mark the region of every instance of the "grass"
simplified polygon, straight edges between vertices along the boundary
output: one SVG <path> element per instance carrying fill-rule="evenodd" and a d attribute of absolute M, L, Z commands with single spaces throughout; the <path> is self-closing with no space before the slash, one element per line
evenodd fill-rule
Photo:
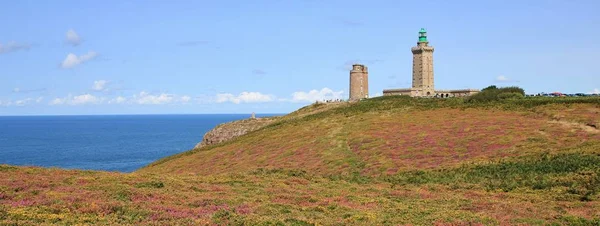
<path fill-rule="evenodd" d="M 600 167 L 600 144 L 592 142 L 557 154 L 541 154 L 526 156 L 516 159 L 437 169 L 406 171 L 380 177 L 349 176 L 327 177 L 299 169 L 258 169 L 248 172 L 208 176 L 135 173 L 127 174 L 87 171 L 18 167 L 11 171 L 0 171 L 0 224 L 42 224 L 49 223 L 72 224 L 80 223 L 97 224 L 179 224 L 324 225 L 471 224 L 546 224 L 550 223 L 563 224 L 581 223 L 591 224 L 599 220 L 600 204 L 598 190 Z"/>
<path fill-rule="evenodd" d="M 518 161 L 501 161 L 494 163 L 474 166 L 466 165 L 458 168 L 429 171 L 420 170 L 404 172 L 385 178 L 394 185 L 419 184 L 444 184 L 456 186 L 469 186 L 473 184 L 484 187 L 488 191 L 498 190 L 508 192 L 523 188 L 537 190 L 557 190 L 554 194 L 558 200 L 566 200 L 575 199 L 583 201 L 589 201 L 600 191 L 600 158 L 597 154 L 563 153 L 555 155 L 545 154 Z"/>
<path fill-rule="evenodd" d="M 309 106 L 282 118 L 276 122 L 256 131 L 221 144 L 187 152 L 160 160 L 141 170 L 143 172 L 166 173 L 191 173 L 204 175 L 249 171 L 259 168 L 299 168 L 325 175 L 350 175 L 358 173 L 366 176 L 389 175 L 399 171 L 457 165 L 466 162 L 474 162 L 520 156 L 542 151 L 555 151 L 562 148 L 576 146 L 586 141 L 600 139 L 600 133 L 593 133 L 579 126 L 552 124 L 552 113 L 562 113 L 562 108 L 552 109 L 547 106 L 561 106 L 566 104 L 547 104 L 548 98 L 528 98 L 516 100 L 506 100 L 495 105 L 487 103 L 466 103 L 461 98 L 439 99 L 418 99 L 402 97 L 380 97 L 348 105 L 339 105 L 323 110 L 324 105 Z M 599 118 L 600 98 L 570 99 L 584 103 L 568 104 L 581 109 L 588 109 L 583 113 L 568 114 L 566 119 L 580 124 L 579 117 L 589 121 Z M 551 99 L 564 102 L 568 99 Z M 309 114 L 312 109 L 315 113 Z"/>
<path fill-rule="evenodd" d="M 600 121 L 600 98 L 527 98 L 467 104 L 463 99 L 417 99 L 401 97 L 379 97 L 351 104 L 311 105 L 278 119 L 274 123 L 224 143 L 194 150 L 160 160 L 139 171 L 127 174 L 110 172 L 52 169 L 0 165 L 0 225 L 89 224 L 130 225 L 190 225 L 394 225 L 469 224 L 499 225 L 516 224 L 539 225 L 600 225 L 600 133 L 586 125 Z"/>

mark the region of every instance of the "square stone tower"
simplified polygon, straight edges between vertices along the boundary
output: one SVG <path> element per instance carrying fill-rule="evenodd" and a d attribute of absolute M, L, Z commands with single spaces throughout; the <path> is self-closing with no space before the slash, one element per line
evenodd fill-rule
<path fill-rule="evenodd" d="M 427 34 L 426 29 L 422 28 L 419 32 L 419 39 L 417 46 L 410 48 L 413 54 L 412 87 L 410 88 L 389 89 L 383 90 L 383 96 L 398 95 L 407 95 L 413 97 L 434 97 L 438 98 L 459 97 L 469 96 L 479 92 L 479 90 L 475 89 L 444 90 L 435 90 L 434 84 L 433 61 L 433 56 L 434 48 L 428 45 Z"/>
<path fill-rule="evenodd" d="M 349 101 L 357 101 L 364 98 L 368 98 L 368 69 L 365 65 L 359 64 L 353 64 L 352 69 L 350 72 L 350 86 Z"/>
<path fill-rule="evenodd" d="M 414 89 L 418 92 L 415 96 L 434 96 L 435 94 L 434 84 L 433 63 L 433 55 L 434 49 L 432 46 L 428 46 L 427 33 L 425 29 L 421 28 L 419 35 L 419 40 L 416 46 L 411 48 L 413 54 L 412 87 Z"/>

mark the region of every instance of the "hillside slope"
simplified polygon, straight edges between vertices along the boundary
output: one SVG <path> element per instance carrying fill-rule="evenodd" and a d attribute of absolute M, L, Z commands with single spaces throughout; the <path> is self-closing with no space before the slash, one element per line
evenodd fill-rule
<path fill-rule="evenodd" d="M 194 148 L 196 149 L 218 144 L 231 140 L 237 137 L 262 128 L 273 123 L 284 120 L 288 120 L 306 116 L 311 114 L 315 114 L 330 109 L 346 105 L 347 103 L 336 102 L 338 103 L 319 104 L 318 106 L 314 105 L 310 107 L 297 110 L 294 113 L 283 116 L 276 116 L 270 117 L 238 120 L 220 124 L 205 134 L 202 139 Z"/>
<path fill-rule="evenodd" d="M 522 224 L 539 225 L 551 223 L 574 225 L 596 225 L 600 223 L 600 205 L 598 193 L 600 189 L 600 159 L 598 155 L 599 143 L 566 150 L 564 154 L 531 156 L 517 161 L 492 163 L 474 166 L 467 166 L 441 171 L 410 171 L 383 179 L 367 178 L 342 178 L 322 177 L 301 171 L 285 170 L 257 170 L 252 172 L 214 176 L 132 174 L 6 166 L 0 164 L 0 224 L 13 225 L 81 224 L 122 225 L 207 225 L 395 225 L 404 224 L 423 225 L 442 224 L 463 225 L 480 224 L 493 225 Z"/>
<path fill-rule="evenodd" d="M 545 225 L 550 224 L 573 225 L 600 225 L 600 133 L 596 126 L 600 121 L 600 98 L 562 99 L 540 98 L 489 103 L 467 104 L 460 99 L 414 99 L 383 97 L 352 104 L 307 106 L 262 128 L 220 144 L 205 147 L 160 160 L 134 173 L 124 173 L 20 167 L 0 165 L 0 225 L 94 224 L 107 225 L 430 225 L 475 225 Z"/>
<path fill-rule="evenodd" d="M 418 99 L 395 97 L 382 97 L 349 105 L 341 106 L 317 113 L 279 121 L 259 130 L 240 137 L 231 142 L 194 150 L 161 160 L 141 170 L 143 172 L 209 175 L 213 174 L 250 171 L 261 168 L 299 169 L 324 175 L 347 175 L 356 174 L 372 176 L 387 175 L 406 170 L 455 166 L 464 163 L 523 156 L 543 151 L 558 152 L 562 149 L 577 146 L 587 141 L 600 139 L 600 131 L 592 126 L 600 122 L 600 109 L 597 98 L 579 99 L 579 103 L 545 103 L 545 99 L 513 101 L 491 104 L 466 104 L 457 99 Z M 309 111 L 310 107 L 301 110 Z"/>
<path fill-rule="evenodd" d="M 206 133 L 204 135 L 201 142 L 200 141 L 194 148 L 201 148 L 207 146 L 218 144 L 232 139 L 245 134 L 256 130 L 276 121 L 279 117 L 273 117 L 269 118 L 264 118 L 246 119 L 229 122 L 218 125 Z"/>

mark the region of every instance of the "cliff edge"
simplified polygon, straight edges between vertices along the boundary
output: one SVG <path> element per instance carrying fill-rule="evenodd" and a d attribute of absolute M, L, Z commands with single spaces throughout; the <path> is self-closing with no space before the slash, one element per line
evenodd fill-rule
<path fill-rule="evenodd" d="M 291 120 L 315 114 L 335 108 L 349 105 L 347 103 L 339 102 L 334 103 L 317 103 L 306 106 L 285 116 L 276 116 L 260 118 L 251 118 L 240 120 L 219 124 L 204 135 L 202 141 L 196 144 L 195 149 L 197 149 L 208 146 L 221 143 L 246 134 L 250 132 L 255 131 L 275 122 L 285 120 Z"/>
<path fill-rule="evenodd" d="M 234 121 L 226 123 L 221 124 L 217 126 L 205 134 L 201 142 L 200 142 L 194 147 L 195 149 L 224 142 L 234 138 L 245 134 L 259 129 L 275 121 L 278 117 L 269 117 L 267 118 L 252 118 Z"/>

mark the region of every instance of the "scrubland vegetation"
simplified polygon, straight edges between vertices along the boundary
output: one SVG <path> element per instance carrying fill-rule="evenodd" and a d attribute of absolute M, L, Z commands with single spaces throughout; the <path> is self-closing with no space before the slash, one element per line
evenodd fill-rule
<path fill-rule="evenodd" d="M 132 174 L 8 166 L 0 165 L 0 224 L 132 224 L 303 225 L 344 225 L 519 224 L 543 225 L 547 224 L 600 225 L 600 130 L 600 97 L 523 98 L 520 88 L 490 88 L 471 98 L 417 99 L 402 97 L 378 97 L 355 103 L 310 105 L 286 116 L 263 128 L 220 144 L 193 150 L 160 160 Z"/>

